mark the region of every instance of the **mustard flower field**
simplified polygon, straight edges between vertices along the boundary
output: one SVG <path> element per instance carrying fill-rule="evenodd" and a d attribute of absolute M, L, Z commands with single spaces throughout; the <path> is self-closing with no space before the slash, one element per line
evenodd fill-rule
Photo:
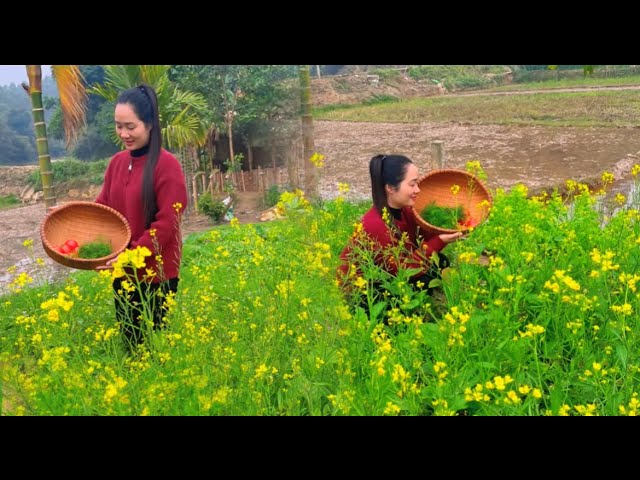
<path fill-rule="evenodd" d="M 2 415 L 279 415 L 290 416 L 315 415 L 497 415 L 522 416 L 636 415 L 640 406 L 640 314 L 640 214 L 636 195 L 608 197 L 604 194 L 613 176 L 603 173 L 603 190 L 592 193 L 586 185 L 567 181 L 568 196 L 552 192 L 533 198 L 524 186 L 494 193 L 489 219 L 471 231 L 466 240 L 449 245 L 446 251 L 453 264 L 447 276 L 433 284 L 434 295 L 412 289 L 407 281 L 412 272 L 402 270 L 391 279 L 369 265 L 352 280 L 367 309 L 342 294 L 335 276 L 339 255 L 369 204 L 351 204 L 342 198 L 311 205 L 299 191 L 282 195 L 280 206 L 285 218 L 270 223 L 221 226 L 186 238 L 179 293 L 166 299 L 170 309 L 167 329 L 152 331 L 143 347 L 130 354 L 124 346 L 114 312 L 111 271 L 74 273 L 63 283 L 36 288 L 28 275 L 16 275 L 11 286 L 13 293 L 0 298 L 0 401 Z M 390 294 L 380 298 L 372 294 L 371 282 L 382 282 Z"/>

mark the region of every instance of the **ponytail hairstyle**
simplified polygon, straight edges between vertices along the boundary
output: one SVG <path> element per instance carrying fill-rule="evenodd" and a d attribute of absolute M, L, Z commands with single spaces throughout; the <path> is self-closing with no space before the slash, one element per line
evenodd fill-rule
<path fill-rule="evenodd" d="M 386 184 L 396 189 L 405 178 L 408 165 L 413 163 L 408 157 L 401 155 L 376 155 L 370 161 L 369 167 L 371 180 L 372 196 L 374 206 L 381 215 L 384 208 L 390 208 L 387 201 Z"/>
<path fill-rule="evenodd" d="M 154 88 L 142 82 L 139 86 L 128 89 L 122 92 L 117 99 L 117 104 L 129 104 L 142 122 L 148 127 L 150 132 L 147 157 L 143 173 L 142 186 L 142 201 L 144 210 L 145 228 L 149 228 L 157 212 L 157 206 L 154 188 L 154 173 L 160 154 L 162 143 L 162 136 L 159 118 L 157 95 Z"/>

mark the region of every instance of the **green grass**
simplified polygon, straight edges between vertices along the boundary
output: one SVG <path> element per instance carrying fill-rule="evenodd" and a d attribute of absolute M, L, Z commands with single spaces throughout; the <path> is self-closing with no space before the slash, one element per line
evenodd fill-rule
<path fill-rule="evenodd" d="M 0 196 L 0 210 L 10 208 L 21 204 L 20 200 L 16 195 L 10 194 L 12 195 Z"/>
<path fill-rule="evenodd" d="M 640 85 L 640 76 L 634 76 L 614 78 L 603 78 L 591 76 L 576 78 L 569 78 L 557 80 L 549 80 L 538 82 L 516 83 L 505 85 L 486 88 L 482 91 L 493 92 L 508 91 L 531 90 L 584 87 L 609 86 L 621 86 Z"/>
<path fill-rule="evenodd" d="M 486 96 L 442 97 L 417 98 L 389 103 L 365 106 L 342 106 L 338 108 L 327 107 L 314 110 L 314 119 L 321 120 L 368 122 L 416 123 L 429 122 L 467 122 L 475 124 L 490 124 L 536 126 L 581 127 L 634 127 L 640 125 L 640 94 L 636 91 L 599 91 L 594 92 L 560 93 L 554 92 L 505 96 Z"/>

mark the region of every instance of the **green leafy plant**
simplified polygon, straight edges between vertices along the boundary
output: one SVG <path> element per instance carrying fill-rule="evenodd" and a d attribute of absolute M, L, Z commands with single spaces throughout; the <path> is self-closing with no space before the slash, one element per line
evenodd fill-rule
<path fill-rule="evenodd" d="M 280 190 L 279 186 L 274 184 L 269 187 L 264 193 L 264 204 L 267 209 L 276 205 L 280 199 L 281 194 L 284 193 Z"/>
<path fill-rule="evenodd" d="M 215 222 L 219 222 L 222 218 L 226 212 L 227 206 L 221 201 L 213 198 L 211 194 L 207 193 L 202 195 L 199 199 L 198 204 L 199 210 L 210 218 Z"/>
<path fill-rule="evenodd" d="M 98 241 L 90 242 L 80 246 L 78 250 L 78 258 L 89 259 L 101 258 L 109 255 L 112 251 L 111 247 L 109 243 L 103 240 L 96 240 Z"/>
<path fill-rule="evenodd" d="M 21 203 L 19 198 L 16 196 L 12 194 L 5 196 L 0 196 L 0 209 L 5 208 L 16 205 L 18 205 Z"/>
<path fill-rule="evenodd" d="M 91 162 L 84 162 L 74 159 L 65 159 L 52 163 L 53 173 L 57 184 L 69 184 L 73 182 L 80 182 L 85 181 L 92 185 L 101 185 L 104 179 L 104 175 L 109 159 L 104 159 Z M 42 189 L 42 184 L 41 175 L 39 170 L 35 170 L 28 176 L 27 183 L 37 191 Z"/>
<path fill-rule="evenodd" d="M 423 219 L 430 224 L 441 228 L 454 229 L 459 228 L 461 222 L 465 221 L 465 212 L 463 206 L 461 205 L 454 207 L 446 207 L 435 204 L 435 202 L 431 202 L 422 210 L 420 214 Z"/>

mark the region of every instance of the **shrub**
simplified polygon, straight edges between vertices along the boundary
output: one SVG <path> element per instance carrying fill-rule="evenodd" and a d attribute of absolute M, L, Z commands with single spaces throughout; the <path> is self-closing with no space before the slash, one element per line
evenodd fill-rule
<path fill-rule="evenodd" d="M 265 191 L 263 200 L 264 202 L 265 208 L 269 208 L 275 206 L 278 202 L 280 198 L 281 193 L 282 193 L 278 185 L 272 185 Z"/>
<path fill-rule="evenodd" d="M 210 218 L 215 222 L 220 222 L 225 213 L 227 208 L 223 202 L 214 198 L 210 193 L 205 193 L 200 196 L 198 200 L 198 206 L 200 212 L 206 215 Z"/>
<path fill-rule="evenodd" d="M 102 184 L 105 172 L 109 159 L 105 159 L 91 162 L 84 162 L 74 159 L 66 159 L 52 162 L 53 173 L 56 185 L 77 181 L 87 181 L 93 185 L 98 185 Z M 33 187 L 36 191 L 42 189 L 41 175 L 39 170 L 35 170 L 28 176 L 28 184 Z"/>

